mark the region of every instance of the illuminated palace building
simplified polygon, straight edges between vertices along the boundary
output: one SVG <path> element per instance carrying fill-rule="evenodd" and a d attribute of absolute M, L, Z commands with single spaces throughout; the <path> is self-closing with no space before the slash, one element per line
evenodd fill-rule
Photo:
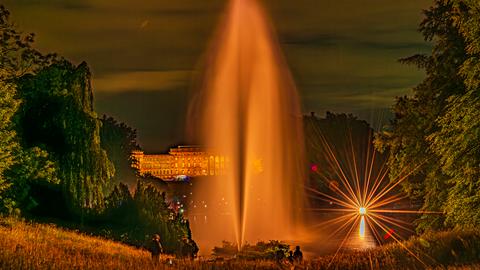
<path fill-rule="evenodd" d="M 150 175 L 168 181 L 184 180 L 186 177 L 224 175 L 225 170 L 226 160 L 224 156 L 215 155 L 197 146 L 179 146 L 176 148 L 171 148 L 168 154 L 146 154 L 142 151 L 136 151 L 132 152 L 132 156 L 135 158 L 136 162 L 135 166 L 139 171 L 141 175 Z"/>

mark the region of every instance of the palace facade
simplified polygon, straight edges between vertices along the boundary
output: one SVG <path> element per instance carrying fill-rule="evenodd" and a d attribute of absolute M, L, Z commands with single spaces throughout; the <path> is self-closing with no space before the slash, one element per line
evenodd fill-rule
<path fill-rule="evenodd" d="M 134 166 L 138 169 L 141 175 L 148 175 L 148 174 L 166 181 L 177 181 L 185 179 L 187 177 L 205 176 L 224 175 L 227 161 L 224 156 L 215 155 L 197 146 L 179 146 L 176 148 L 171 148 L 168 154 L 146 154 L 142 151 L 134 151 L 132 154 L 136 161 Z"/>

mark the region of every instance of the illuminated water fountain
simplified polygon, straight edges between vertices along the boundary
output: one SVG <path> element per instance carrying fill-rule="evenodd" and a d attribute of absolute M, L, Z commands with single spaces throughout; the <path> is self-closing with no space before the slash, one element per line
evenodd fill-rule
<path fill-rule="evenodd" d="M 226 156 L 228 169 L 226 175 L 209 179 L 206 183 L 195 190 L 195 201 L 200 201 L 206 198 L 212 203 L 202 209 L 206 214 L 202 226 L 192 224 L 192 230 L 200 244 L 205 246 L 207 242 L 219 244 L 223 240 L 233 241 L 241 245 L 246 242 L 253 242 L 272 239 L 284 240 L 292 238 L 301 225 L 301 209 L 303 201 L 303 176 L 302 172 L 304 149 L 300 107 L 296 88 L 286 65 L 273 31 L 262 9 L 256 0 L 232 0 L 207 56 L 201 85 L 189 109 L 189 128 L 193 130 L 199 142 L 216 152 Z"/>

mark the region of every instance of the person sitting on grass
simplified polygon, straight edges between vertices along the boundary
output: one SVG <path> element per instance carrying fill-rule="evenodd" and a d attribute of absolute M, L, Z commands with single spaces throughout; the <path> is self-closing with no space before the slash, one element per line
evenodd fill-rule
<path fill-rule="evenodd" d="M 294 260 L 293 251 L 289 250 L 288 255 L 288 257 L 287 258 L 289 263 L 292 264 L 294 263 Z"/>
<path fill-rule="evenodd" d="M 296 246 L 295 250 L 293 254 L 293 258 L 296 263 L 301 263 L 303 259 L 303 254 L 301 250 L 300 251 L 300 246 Z"/>
<path fill-rule="evenodd" d="M 154 234 L 150 244 L 150 250 L 153 262 L 156 264 L 159 262 L 159 258 L 161 253 L 163 253 L 163 248 L 161 244 L 160 237 L 158 234 Z"/>

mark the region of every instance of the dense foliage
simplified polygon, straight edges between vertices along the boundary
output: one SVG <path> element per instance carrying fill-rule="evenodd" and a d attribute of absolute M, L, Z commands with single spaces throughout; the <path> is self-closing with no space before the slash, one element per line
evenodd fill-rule
<path fill-rule="evenodd" d="M 106 152 L 100 147 L 100 123 L 93 109 L 93 95 L 90 83 L 90 72 L 85 62 L 76 67 L 65 61 L 50 66 L 33 75 L 27 75 L 19 79 L 18 90 L 23 102 L 19 112 L 18 122 L 24 145 L 28 147 L 40 146 L 49 152 L 58 165 L 58 172 L 65 197 L 70 208 L 82 218 L 85 212 L 101 212 L 104 207 L 104 191 L 109 180 L 114 174 L 113 164 L 109 161 Z"/>
<path fill-rule="evenodd" d="M 239 252 L 237 245 L 224 241 L 221 247 L 214 247 L 212 255 L 218 257 L 223 257 L 231 258 L 233 257 L 244 260 L 273 260 L 281 258 L 286 258 L 289 256 L 290 246 L 287 244 L 276 240 L 272 240 L 268 242 L 258 242 L 255 244 L 245 244 Z M 279 256 L 279 253 L 284 256 Z"/>
<path fill-rule="evenodd" d="M 16 30 L 5 7 L 0 7 L 0 214 L 10 214 L 23 215 L 36 220 L 46 218 L 68 227 L 78 228 L 137 245 L 145 245 L 153 234 L 160 234 L 167 252 L 173 253 L 184 248 L 186 238 L 191 237 L 188 221 L 170 207 L 166 200 L 166 195 L 152 185 L 137 183 L 136 171 L 132 167 L 131 151 L 138 148 L 135 130 L 109 117 L 98 118 L 94 110 L 93 95 L 90 70 L 85 61 L 77 66 L 53 54 L 44 55 L 33 48 L 33 34 L 24 35 Z"/>
<path fill-rule="evenodd" d="M 6 176 L 6 171 L 10 169 L 15 163 L 15 151 L 18 151 L 18 145 L 15 140 L 16 136 L 16 132 L 13 128 L 11 119 L 16 112 L 20 102 L 15 97 L 15 86 L 4 82 L 0 81 L 0 158 L 0 211 L 8 211 L 12 209 L 12 198 L 9 198 L 7 193 L 12 184 Z"/>
<path fill-rule="evenodd" d="M 0 144 L 0 212 L 20 214 L 20 209 L 29 209 L 35 206 L 37 202 L 29 195 L 30 185 L 33 181 L 44 180 L 54 183 L 58 183 L 54 164 L 49 159 L 49 153 L 38 147 L 22 147 L 16 120 L 18 111 L 23 105 L 23 100 L 19 98 L 17 82 L 21 76 L 34 73 L 49 64 L 56 62 L 60 59 L 54 54 L 43 55 L 32 47 L 34 40 L 34 34 L 24 34 L 18 31 L 10 20 L 10 14 L 5 7 L 0 5 L 0 109 L 1 124 L 0 130 L 2 140 Z"/>
<path fill-rule="evenodd" d="M 117 122 L 114 118 L 104 115 L 101 119 L 100 137 L 101 141 L 101 147 L 107 151 L 108 158 L 113 162 L 115 169 L 115 174 L 111 180 L 111 182 L 115 184 L 122 183 L 128 184 L 130 186 L 134 186 L 137 179 L 137 173 L 132 167 L 136 161 L 134 159 L 131 155 L 132 151 L 140 149 L 139 145 L 137 143 L 137 138 L 136 131 L 124 123 Z"/>
<path fill-rule="evenodd" d="M 446 212 L 444 216 L 438 215 L 424 215 L 419 222 L 419 230 L 431 229 L 446 226 L 480 226 L 480 169 L 480 149 L 478 145 L 480 133 L 479 93 L 480 5 L 479 1 L 436 0 L 433 6 L 425 12 L 425 18 L 419 27 L 426 40 L 433 43 L 431 55 L 417 55 L 401 60 L 407 63 L 414 64 L 426 71 L 426 77 L 414 90 L 414 96 L 398 98 L 394 108 L 395 118 L 390 127 L 377 138 L 378 149 L 388 149 L 391 178 L 407 171 L 414 172 L 402 186 L 414 197 L 423 199 L 423 210 Z"/>
<path fill-rule="evenodd" d="M 308 161 L 310 166 L 309 179 L 310 183 L 310 187 L 326 192 L 332 190 L 333 185 L 343 188 L 342 182 L 343 174 L 350 180 L 353 186 L 357 178 L 362 186 L 367 172 L 371 168 L 370 177 L 376 177 L 385 160 L 385 156 L 377 152 L 373 147 L 374 131 L 366 121 L 360 120 L 352 115 L 342 114 L 338 114 L 327 112 L 325 118 L 320 118 L 313 115 L 304 118 L 305 137 L 306 141 Z"/>
<path fill-rule="evenodd" d="M 188 221 L 183 218 L 182 214 L 175 211 L 166 202 L 165 193 L 160 191 L 152 185 L 143 183 L 138 181 L 133 197 L 127 185 L 121 184 L 115 186 L 114 190 L 106 200 L 107 209 L 100 219 L 106 221 L 106 223 L 98 223 L 96 227 L 103 227 L 103 235 L 134 245 L 139 246 L 147 245 L 153 234 L 159 234 L 163 245 L 166 252 L 180 254 L 185 244 L 182 239 L 191 237 L 191 234 Z"/>

